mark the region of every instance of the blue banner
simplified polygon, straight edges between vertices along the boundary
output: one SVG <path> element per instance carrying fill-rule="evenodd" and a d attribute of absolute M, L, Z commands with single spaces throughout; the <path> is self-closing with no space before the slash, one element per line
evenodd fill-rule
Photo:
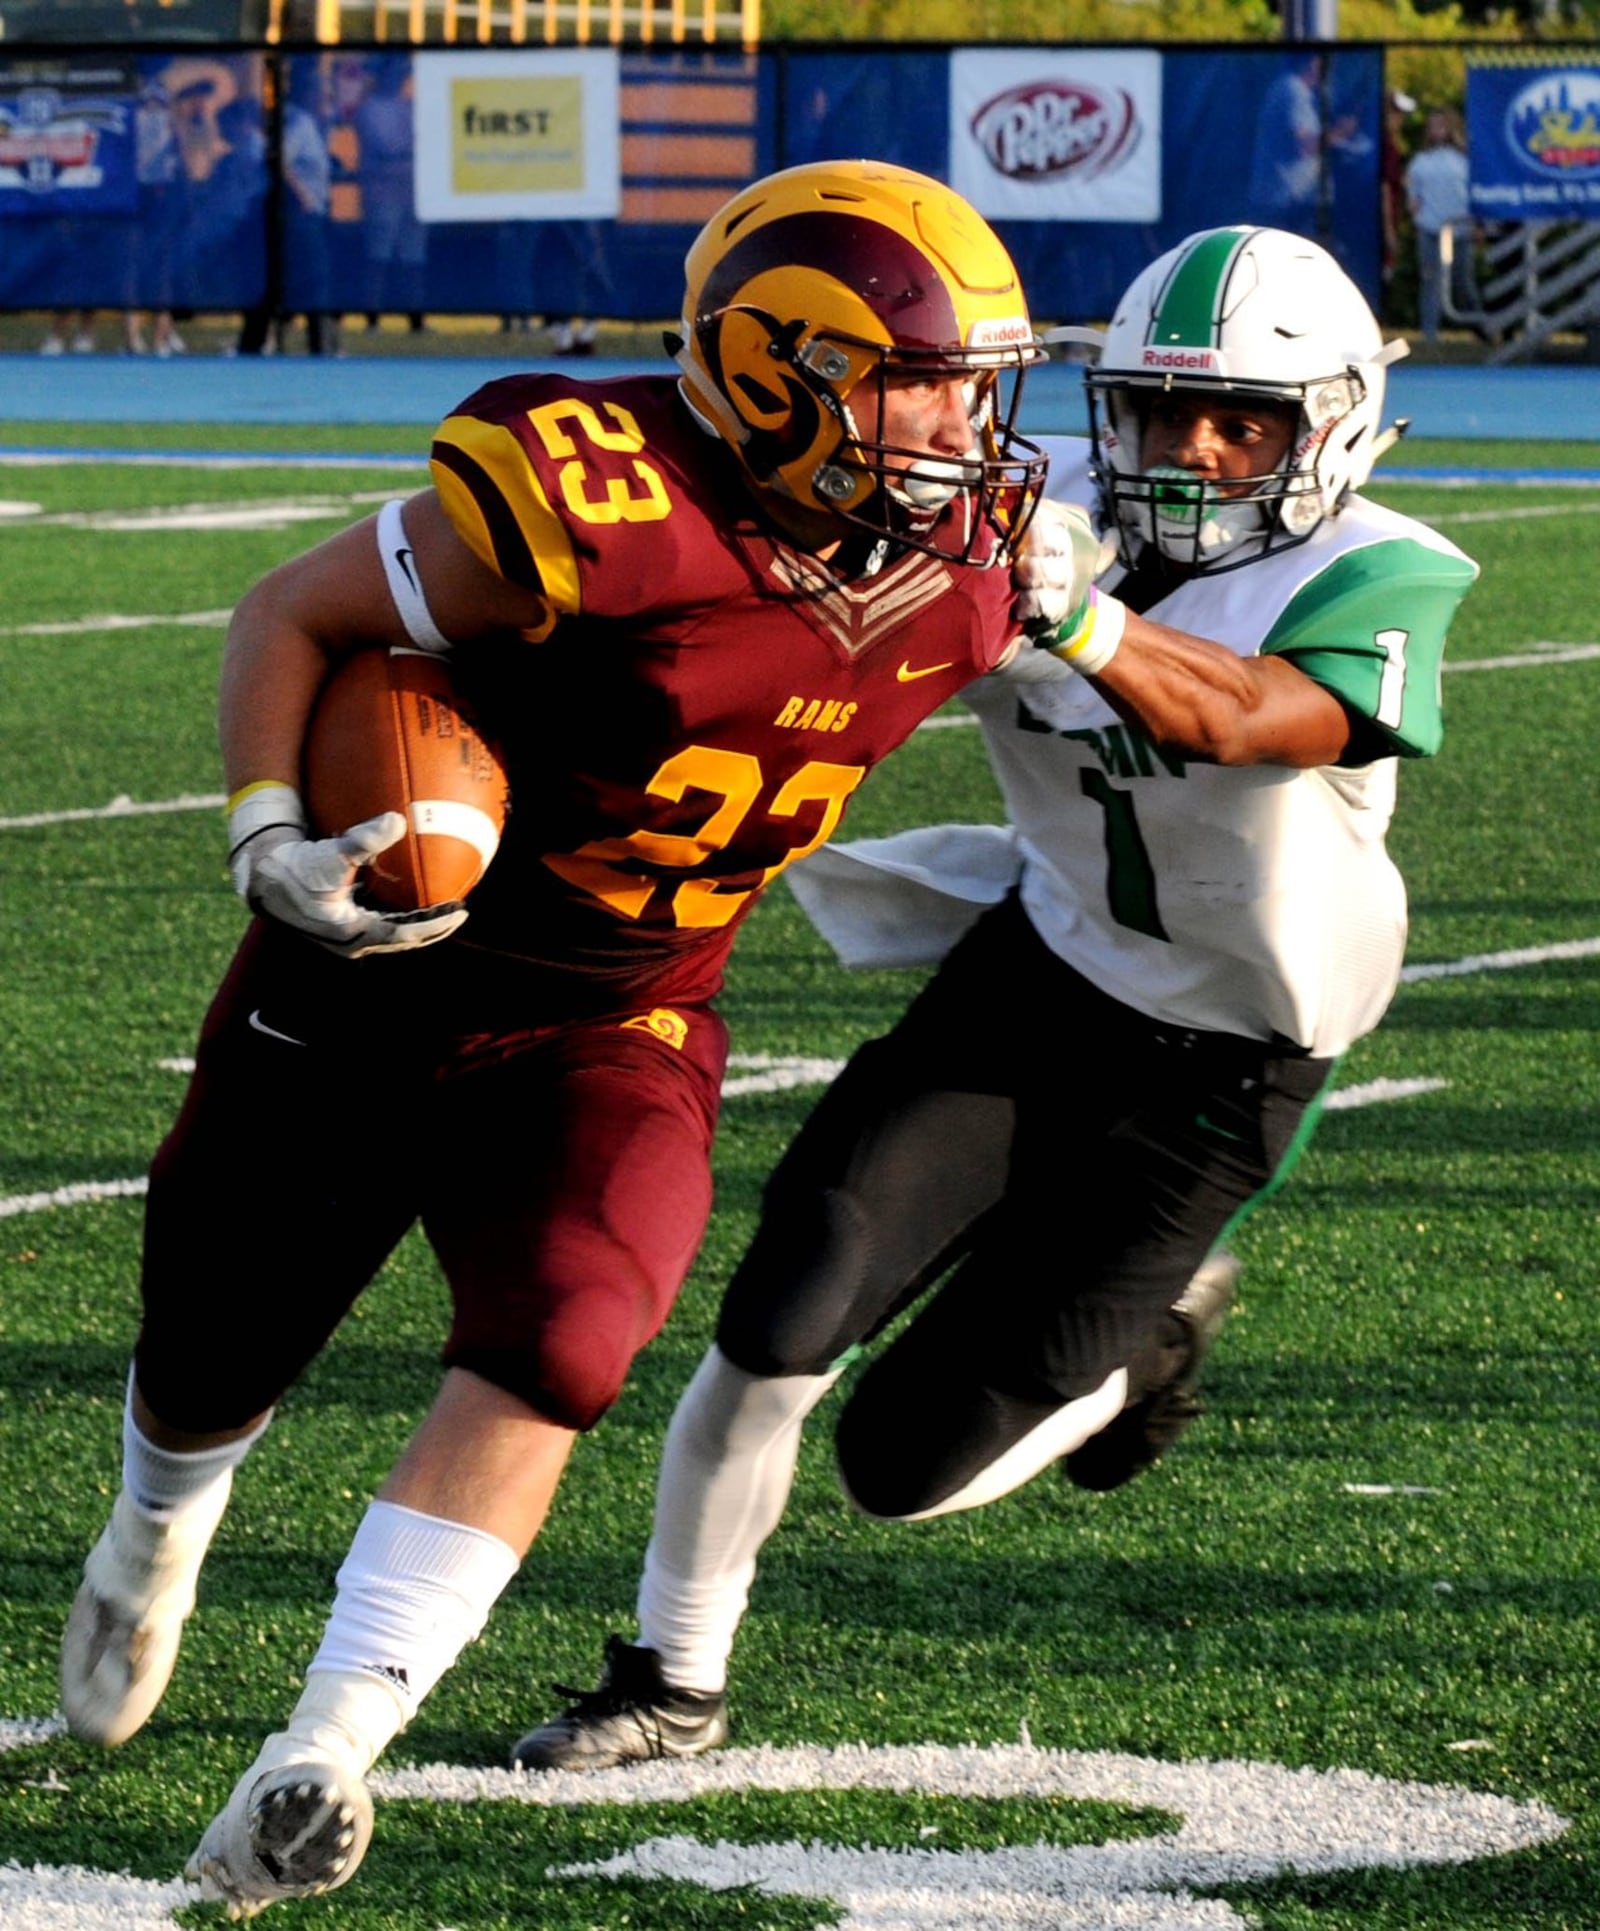
<path fill-rule="evenodd" d="M 137 84 L 130 61 L 82 58 L 54 61 L 32 61 L 0 73 L 0 216 L 54 217 L 79 214 L 130 214 L 136 206 L 135 127 Z"/>
<path fill-rule="evenodd" d="M 263 90 L 265 67 L 261 54 L 138 53 L 116 65 L 79 56 L 57 63 L 0 58 L 0 307 L 64 306 L 232 310 L 259 304 L 267 294 L 267 210 L 271 178 Z M 97 134 L 92 160 L 83 160 L 91 127 Z M 11 178 L 10 169 L 33 177 L 31 187 Z"/>
<path fill-rule="evenodd" d="M 1474 213 L 1487 220 L 1548 220 L 1569 216 L 1593 220 L 1600 211 L 1600 65 L 1470 66 L 1467 75 L 1466 113 L 1471 176 L 1470 197 Z"/>
<path fill-rule="evenodd" d="M 16 172 L 0 179 L 0 307 L 94 306 L 330 313 L 499 313 L 509 329 L 529 317 L 673 318 L 682 297 L 683 256 L 707 218 L 745 184 L 782 166 L 865 153 L 950 179 L 953 142 L 971 123 L 952 84 L 953 49 L 626 52 L 620 61 L 620 213 L 597 219 L 433 220 L 418 199 L 413 57 L 407 49 L 344 49 L 276 55 L 169 52 L 122 55 L 127 84 L 40 95 L 39 63 L 0 56 L 0 120 Z M 1054 131 L 1053 166 L 1031 166 L 1025 192 L 1002 180 L 990 218 L 1013 254 L 1039 321 L 1102 321 L 1139 270 L 1193 231 L 1243 221 L 1285 227 L 1327 245 L 1374 304 L 1381 300 L 1379 174 L 1382 50 L 1376 47 L 1129 50 L 1125 75 L 1114 50 L 1099 50 L 1089 88 L 1077 49 L 1019 49 L 1043 78 L 1020 90 L 1000 75 L 1001 99 Z M 81 166 L 82 141 L 18 145 L 17 127 L 65 128 L 82 99 L 95 100 L 99 179 L 67 178 L 57 162 Z M 1566 130 L 1566 186 L 1575 186 L 1588 101 L 1569 91 L 1534 109 L 1536 125 Z M 1090 96 L 1127 104 L 1118 144 L 1079 166 Z M 1138 192 L 1113 179 L 1112 163 L 1132 156 Z M 108 66 L 79 56 L 55 64 L 99 74 Z M 268 73 L 276 78 L 277 118 L 266 115 Z"/>

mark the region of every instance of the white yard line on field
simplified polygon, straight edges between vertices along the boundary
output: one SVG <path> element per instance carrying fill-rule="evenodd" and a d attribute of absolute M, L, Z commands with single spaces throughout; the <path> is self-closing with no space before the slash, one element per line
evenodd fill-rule
<path fill-rule="evenodd" d="M 890 1931 L 914 1922 L 928 1931 L 1245 1931 L 1247 1920 L 1213 1892 L 1305 1875 L 1462 1865 L 1534 1849 L 1563 1837 L 1571 1821 L 1548 1806 L 1448 1784 L 1403 1783 L 1351 1769 L 1311 1770 L 1237 1758 L 1170 1763 L 1114 1753 L 1039 1749 L 1026 1739 L 1014 1744 L 756 1747 L 597 1772 L 516 1772 L 438 1762 L 378 1771 L 371 1780 L 375 1796 L 433 1804 L 513 1804 L 556 1811 L 737 1802 L 750 1792 L 891 1793 L 992 1803 L 1027 1797 L 1061 1807 L 1093 1801 L 1162 1817 L 1161 1834 L 1100 1843 L 943 1847 L 937 1823 L 920 1827 L 915 1840 L 856 1843 L 848 1824 L 805 1841 L 710 1841 L 693 1830 L 693 1812 L 668 1834 L 647 1815 L 632 1829 L 607 1821 L 602 1856 L 545 1870 L 545 1880 L 619 1881 L 633 1887 L 666 1880 L 706 1893 L 737 1893 L 746 1916 L 762 1894 L 816 1899 L 843 1931 Z M 0 1864 L 0 1931 L 178 1931 L 179 1913 L 198 1899 L 185 1885 L 72 1866 Z M 59 1723 L 17 1718 L 0 1726 L 0 1749 L 25 1749 L 61 1735 Z M 608 1922 L 654 1921 L 636 1897 L 598 1915 Z M 24 1787 L 66 1792 L 47 1759 Z M 1465 1739 L 1446 1748 L 1478 1748 L 1485 1739 Z"/>
<path fill-rule="evenodd" d="M 1600 657 L 1600 643 L 1561 643 L 1542 641 L 1528 645 L 1524 652 L 1489 658 L 1446 661 L 1442 667 L 1445 672 L 1467 672 L 1520 668 L 1585 661 Z"/>
<path fill-rule="evenodd" d="M 363 508 L 403 494 L 398 488 L 329 491 L 311 495 L 274 497 L 240 501 L 138 506 L 48 512 L 37 501 L 0 500 L 0 518 L 13 528 L 49 528 L 158 534 L 176 531 L 223 531 L 284 529 L 303 522 L 347 517 Z"/>
<path fill-rule="evenodd" d="M 47 622 L 0 626 L 0 636 L 38 636 L 91 634 L 154 627 L 224 627 L 232 614 L 230 608 L 173 614 L 130 615 L 108 614 L 67 621 Z"/>
<path fill-rule="evenodd" d="M 391 453 L 223 452 L 86 449 L 60 449 L 11 449 L 0 451 L 0 468 L 28 468 L 90 464 L 123 467 L 173 467 L 227 472 L 257 469 L 312 469 L 419 470 L 428 467 L 427 453 Z"/>
<path fill-rule="evenodd" d="M 729 1098 L 829 1083 L 843 1067 L 845 1061 L 796 1055 L 734 1054 L 729 1057 L 729 1075 L 724 1081 L 723 1096 Z M 74 1183 L 54 1190 L 0 1198 L 0 1219 L 110 1199 L 138 1196 L 146 1192 L 146 1179 L 142 1176 L 103 1182 Z M 1404 1099 L 1447 1087 L 1448 1081 L 1418 1077 L 1380 1079 L 1342 1089 L 1329 1097 L 1325 1106 L 1330 1110 L 1347 1110 Z M 159 1060 L 160 1069 L 186 1075 L 194 1070 L 193 1058 L 182 1056 Z M 1529 964 L 1538 962 L 1531 954 L 1501 955 L 1506 963 Z M 1496 959 L 1476 961 L 1476 969 L 1493 969 Z M 1555 955 L 1571 956 L 1567 948 L 1550 948 Z M 1599 939 L 1587 943 L 1591 951 L 1600 951 Z"/>
<path fill-rule="evenodd" d="M 1470 956 L 1455 961 L 1423 963 L 1403 967 L 1401 982 L 1412 983 L 1485 971 L 1517 969 L 1524 966 L 1600 956 L 1600 936 L 1526 948 L 1521 948 Z"/>
<path fill-rule="evenodd" d="M 1337 1089 L 1322 1102 L 1326 1111 L 1350 1110 L 1447 1089 L 1450 1081 L 1436 1078 L 1413 1077 L 1409 1078 L 1382 1078 Z"/>
<path fill-rule="evenodd" d="M 100 807 L 81 808 L 0 818 L 0 830 L 22 829 L 62 823 L 221 808 L 226 804 L 226 794 L 189 794 L 162 801 L 136 802 L 123 795 Z"/>
<path fill-rule="evenodd" d="M 313 521 L 341 519 L 351 515 L 351 505 L 346 501 L 179 508 L 154 512 L 140 510 L 91 512 L 41 516 L 31 527 L 39 526 L 119 533 L 155 533 L 219 531 L 274 531 Z"/>
<path fill-rule="evenodd" d="M 100 1200 L 140 1196 L 148 1190 L 145 1176 L 110 1181 L 75 1183 L 47 1191 L 0 1198 L 0 1219 L 28 1213 L 81 1205 Z"/>
<path fill-rule="evenodd" d="M 1600 512 L 1600 502 L 1565 501 L 1547 505 L 1531 505 L 1495 510 L 1440 511 L 1429 515 L 1427 521 L 1432 524 L 1459 524 L 1493 523 L 1595 513 Z"/>
<path fill-rule="evenodd" d="M 328 492 L 296 498 L 286 496 L 226 503 L 213 502 L 44 513 L 16 521 L 17 526 L 140 533 L 218 530 L 222 531 L 283 529 L 302 522 L 349 517 L 363 508 L 389 500 L 398 493 L 395 489 Z"/>

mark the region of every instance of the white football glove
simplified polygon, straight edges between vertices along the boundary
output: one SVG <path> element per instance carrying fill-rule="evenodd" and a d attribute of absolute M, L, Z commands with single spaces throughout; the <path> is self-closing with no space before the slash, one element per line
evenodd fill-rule
<path fill-rule="evenodd" d="M 336 838 L 309 839 L 302 802 L 289 786 L 265 784 L 251 787 L 230 812 L 230 866 L 236 890 L 254 912 L 291 927 L 343 957 L 358 958 L 374 953 L 404 951 L 433 943 L 455 931 L 467 918 L 467 908 L 458 902 L 389 914 L 357 903 L 354 893 L 361 867 L 405 836 L 405 818 L 393 811 L 359 823 Z"/>
<path fill-rule="evenodd" d="M 1013 565 L 1014 616 L 1031 638 L 1052 643 L 1063 630 L 1070 632 L 1082 619 L 1092 583 L 1117 554 L 1115 537 L 1096 537 L 1088 514 L 1083 508 L 1046 498 L 1039 503 Z"/>

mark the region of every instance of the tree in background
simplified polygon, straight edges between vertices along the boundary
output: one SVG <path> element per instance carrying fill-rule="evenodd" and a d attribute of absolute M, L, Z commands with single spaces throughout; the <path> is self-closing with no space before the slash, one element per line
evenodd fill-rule
<path fill-rule="evenodd" d="M 1270 0 L 1076 0 L 1066 9 L 1059 0 L 764 0 L 762 33 L 770 41 L 860 40 L 1102 42 L 1281 39 L 1281 9 Z M 1587 35 L 1600 28 L 1600 0 L 1397 0 L 1339 0 L 1339 37 L 1353 41 L 1392 42 Z"/>

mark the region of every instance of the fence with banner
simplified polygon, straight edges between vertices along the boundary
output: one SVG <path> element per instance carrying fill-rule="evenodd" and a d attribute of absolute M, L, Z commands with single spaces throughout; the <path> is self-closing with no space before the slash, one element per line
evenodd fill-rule
<path fill-rule="evenodd" d="M 1600 220 L 1600 56 L 1573 60 L 1530 49 L 1517 55 L 1468 62 L 1466 106 L 1472 210 L 1483 221 Z"/>
<path fill-rule="evenodd" d="M 1477 315 L 1456 313 L 1447 302 L 1446 315 L 1486 330 L 1498 362 L 1528 357 L 1558 333 L 1583 332 L 1589 360 L 1600 359 L 1600 57 L 1524 47 L 1468 61 L 1466 99 L 1470 205 L 1484 253 L 1478 280 L 1482 307 Z M 1447 234 L 1441 239 L 1452 251 L 1460 239 Z"/>
<path fill-rule="evenodd" d="M 1282 225 L 1325 241 L 1375 302 L 1380 294 L 1379 156 L 1384 78 L 1379 47 L 1263 47 L 701 48 L 536 47 L 48 50 L 0 51 L 0 308 L 66 306 L 587 315 L 650 320 L 676 311 L 684 250 L 707 215 L 752 177 L 792 163 L 868 154 L 948 179 L 992 219 L 1014 253 L 1039 318 L 1097 320 L 1144 263 L 1193 229 L 1245 220 Z"/>

